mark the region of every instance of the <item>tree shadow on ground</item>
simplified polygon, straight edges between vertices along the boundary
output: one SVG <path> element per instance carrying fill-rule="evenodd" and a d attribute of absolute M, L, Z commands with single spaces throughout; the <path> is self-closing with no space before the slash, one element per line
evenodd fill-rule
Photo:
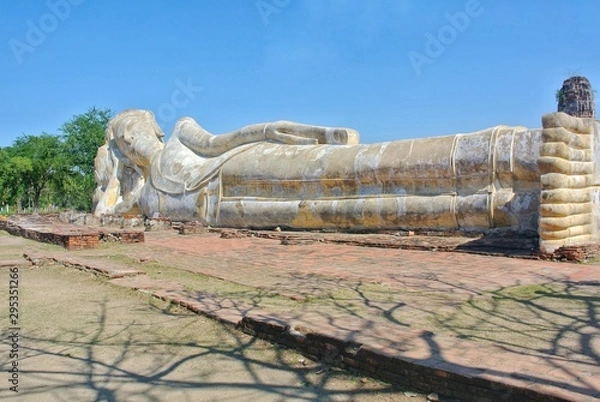
<path fill-rule="evenodd" d="M 305 366 L 297 361 L 291 361 L 290 353 L 283 348 L 275 347 L 230 327 L 210 330 L 214 337 L 201 336 L 199 341 L 190 332 L 197 331 L 197 323 L 189 319 L 190 314 L 170 305 L 156 311 L 163 316 L 160 327 L 153 328 L 142 322 L 117 322 L 111 316 L 114 312 L 105 300 L 97 305 L 97 315 L 84 318 L 91 321 L 52 337 L 44 337 L 42 331 L 21 338 L 23 356 L 22 361 L 23 395 L 42 400 L 90 400 L 106 402 L 129 400 L 156 402 L 168 399 L 166 395 L 174 395 L 173 400 L 225 400 L 322 401 L 337 400 L 356 401 L 373 392 L 373 388 L 382 395 L 397 391 L 394 387 L 380 383 L 375 387 L 362 387 L 358 384 L 353 390 L 337 386 L 344 374 L 337 370 L 322 371 L 319 375 L 315 374 L 318 368 L 313 365 Z"/>
<path fill-rule="evenodd" d="M 313 288 L 307 287 L 309 295 L 318 295 L 318 306 L 328 305 L 330 308 L 321 308 L 316 315 L 336 334 L 346 334 L 346 341 L 354 341 L 360 333 L 367 334 L 380 327 L 379 335 L 386 331 L 378 340 L 381 344 L 399 351 L 411 348 L 403 340 L 402 334 L 408 330 L 424 330 L 421 336 L 430 349 L 428 358 L 414 360 L 416 364 L 430 364 L 434 360 L 440 369 L 469 374 L 484 373 L 499 380 L 509 377 L 522 380 L 524 384 L 533 383 L 565 389 L 584 395 L 595 395 L 600 392 L 594 379 L 600 372 L 600 325 L 598 319 L 600 312 L 599 282 L 559 282 L 551 278 L 545 278 L 548 282 L 541 284 L 516 285 L 489 291 L 473 290 L 467 285 L 443 281 L 434 275 L 426 278 L 428 285 L 421 288 L 419 297 L 401 291 L 398 285 L 384 293 L 382 285 L 344 279 L 323 278 L 322 287 L 319 276 L 293 273 L 293 282 L 313 284 Z M 435 336 L 451 337 L 482 344 L 492 354 L 499 356 L 502 351 L 520 361 L 501 361 L 492 366 L 475 362 L 471 365 L 459 364 L 451 356 L 457 352 L 448 348 L 449 343 L 435 342 Z M 499 387 L 498 391 L 501 398 L 511 393 L 510 388 Z M 546 366 L 541 371 L 529 370 L 536 364 Z M 316 312 L 309 306 L 297 315 L 299 319 L 306 311 Z M 444 289 L 453 289 L 454 296 L 445 295 Z M 298 291 L 306 291 L 303 286 Z"/>
<path fill-rule="evenodd" d="M 526 362 L 543 362 L 552 379 L 538 377 L 527 372 L 527 365 L 513 367 L 507 362 L 508 370 L 486 368 L 487 373 L 496 371 L 498 375 L 507 375 L 524 380 L 558 387 L 586 395 L 598 395 L 597 385 L 590 376 L 598 376 L 600 364 L 600 325 L 598 319 L 600 309 L 599 282 L 576 282 L 566 281 L 532 285 L 520 285 L 502 288 L 477 296 L 470 296 L 459 309 L 451 313 L 436 314 L 433 323 L 445 333 L 464 339 L 491 344 L 503 351 L 521 354 Z"/>

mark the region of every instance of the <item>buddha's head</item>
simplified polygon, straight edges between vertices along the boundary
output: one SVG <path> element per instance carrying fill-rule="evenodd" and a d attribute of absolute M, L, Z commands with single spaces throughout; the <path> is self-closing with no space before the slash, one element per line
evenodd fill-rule
<path fill-rule="evenodd" d="M 145 110 L 137 110 L 131 109 L 120 113 L 109 122 L 106 132 L 106 139 L 109 144 L 114 141 L 114 143 L 122 155 L 130 162 L 137 167 L 144 171 L 148 170 L 155 155 L 163 149 L 164 145 L 163 140 L 164 134 L 158 125 L 152 112 Z"/>

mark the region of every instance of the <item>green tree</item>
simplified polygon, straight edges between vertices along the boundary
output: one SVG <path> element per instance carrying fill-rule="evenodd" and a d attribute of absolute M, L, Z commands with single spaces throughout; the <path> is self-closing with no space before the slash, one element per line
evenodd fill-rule
<path fill-rule="evenodd" d="M 0 150 L 0 202 L 2 206 L 7 205 L 11 206 L 15 205 L 18 212 L 22 211 L 22 200 L 26 198 L 27 192 L 25 181 L 25 177 L 30 174 L 33 168 L 31 159 L 23 156 L 12 147 L 7 147 Z"/>
<path fill-rule="evenodd" d="M 27 157 L 16 155 L 12 155 L 9 160 L 6 178 L 8 193 L 7 193 L 10 204 L 15 204 L 17 212 L 21 213 L 23 209 L 23 201 L 31 198 L 27 196 L 32 192 L 28 191 L 26 178 L 31 174 L 33 167 L 31 159 Z"/>
<path fill-rule="evenodd" d="M 54 136 L 45 133 L 39 136 L 25 135 L 17 139 L 12 146 L 0 149 L 0 206 L 17 204 L 17 209 L 20 213 L 24 202 L 37 211 L 43 198 L 46 203 L 82 210 L 89 210 L 95 185 L 94 174 L 94 160 L 97 150 L 105 141 L 105 130 L 112 113 L 107 109 L 98 109 L 94 107 L 82 114 L 74 116 L 60 128 L 61 136 Z"/>
<path fill-rule="evenodd" d="M 70 167 L 70 174 L 64 177 L 61 182 L 64 198 L 64 206 L 82 210 L 89 210 L 91 206 L 91 198 L 96 185 L 94 177 L 94 160 L 97 150 L 105 141 L 105 129 L 113 113 L 108 109 L 99 109 L 93 106 L 85 113 L 73 116 L 71 120 L 63 125 L 60 129 L 64 143 L 64 148 Z"/>
<path fill-rule="evenodd" d="M 9 155 L 10 148 L 0 148 L 0 208 L 13 203 L 13 199 L 11 195 L 12 191 L 12 185 L 11 180 L 12 178 L 10 174 L 11 171 L 10 154 Z"/>
<path fill-rule="evenodd" d="M 41 197 L 44 191 L 50 192 L 55 189 L 63 176 L 67 174 L 69 167 L 68 160 L 66 159 L 62 141 L 59 137 L 44 133 L 39 136 L 25 135 L 18 138 L 14 143 L 9 154 L 12 154 L 9 160 L 9 178 L 14 198 L 20 199 L 24 196 L 28 198 L 31 206 L 36 212 L 39 207 Z"/>

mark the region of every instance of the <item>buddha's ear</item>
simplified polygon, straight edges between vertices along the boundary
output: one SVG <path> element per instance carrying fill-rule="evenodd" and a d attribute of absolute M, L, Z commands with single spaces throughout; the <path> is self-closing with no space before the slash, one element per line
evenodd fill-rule
<path fill-rule="evenodd" d="M 114 130 L 113 119 L 111 119 L 108 123 L 105 132 L 105 142 L 106 144 L 110 144 L 111 140 L 115 139 L 114 138 Z"/>

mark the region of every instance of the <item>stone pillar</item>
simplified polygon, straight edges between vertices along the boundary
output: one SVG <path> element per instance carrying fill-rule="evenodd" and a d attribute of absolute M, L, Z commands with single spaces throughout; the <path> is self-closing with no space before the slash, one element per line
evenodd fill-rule
<path fill-rule="evenodd" d="M 595 113 L 594 92 L 589 81 L 585 77 L 575 76 L 564 81 L 561 89 L 557 92 L 558 112 L 563 112 L 575 117 L 588 118 L 594 118 Z"/>

